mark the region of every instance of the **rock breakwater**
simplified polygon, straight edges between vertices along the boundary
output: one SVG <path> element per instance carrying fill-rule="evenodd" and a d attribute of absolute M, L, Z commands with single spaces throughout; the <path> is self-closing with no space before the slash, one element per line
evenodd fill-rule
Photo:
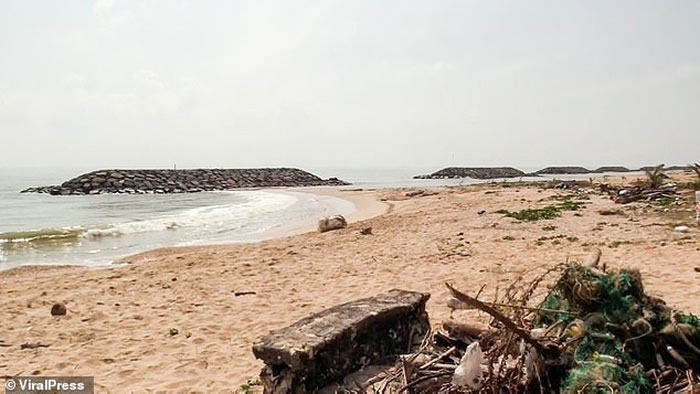
<path fill-rule="evenodd" d="M 630 172 L 635 171 L 622 166 L 602 166 L 592 172 L 596 173 L 613 172 L 618 172 L 622 173 L 626 172 Z"/>
<path fill-rule="evenodd" d="M 459 178 L 463 178 L 467 177 L 477 179 L 511 178 L 525 176 L 524 172 L 511 167 L 448 167 L 427 175 L 419 175 L 414 177 L 414 179 L 438 179 Z"/>
<path fill-rule="evenodd" d="M 292 168 L 263 168 L 259 169 L 194 169 L 172 170 L 100 170 L 84 174 L 55 186 L 44 186 L 25 189 L 23 193 L 34 192 L 55 195 L 78 195 L 112 193 L 179 193 L 224 190 L 243 188 L 273 187 L 333 186 L 348 185 L 350 184 L 336 178 L 323 179 L 308 172 Z"/>
<path fill-rule="evenodd" d="M 593 172 L 588 169 L 583 167 L 571 166 L 563 166 L 561 167 L 547 167 L 543 169 L 536 171 L 535 174 L 546 175 L 554 175 L 563 174 L 567 175 L 569 174 L 573 175 L 578 174 L 588 174 Z"/>

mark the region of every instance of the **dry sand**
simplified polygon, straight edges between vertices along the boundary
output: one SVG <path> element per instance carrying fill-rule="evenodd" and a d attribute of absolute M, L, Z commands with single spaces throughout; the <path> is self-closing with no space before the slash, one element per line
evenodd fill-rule
<path fill-rule="evenodd" d="M 485 285 L 483 298 L 492 296 L 497 286 L 504 287 L 517 276 L 531 277 L 552 265 L 586 255 L 594 246 L 603 249 L 603 261 L 612 267 L 631 266 L 641 269 L 647 292 L 662 297 L 677 309 L 700 314 L 700 274 L 693 269 L 700 266 L 699 230 L 689 204 L 665 213 L 641 204 L 616 205 L 604 196 L 592 195 L 580 217 L 569 211 L 557 219 L 523 223 L 493 212 L 502 209 L 514 210 L 551 204 L 550 196 L 567 192 L 520 186 L 482 186 L 459 188 L 426 189 L 425 194 L 408 198 L 404 189 L 375 192 L 319 191 L 354 198 L 361 208 L 355 220 L 381 213 L 387 205 L 375 203 L 376 199 L 387 200 L 388 213 L 350 225 L 347 229 L 321 234 L 309 233 L 244 245 L 161 249 L 128 258 L 130 265 L 106 269 L 25 267 L 0 273 L 0 375 L 94 375 L 98 391 L 232 391 L 256 377 L 262 365 L 252 356 L 251 345 L 258 336 L 333 305 L 396 288 L 432 293 L 427 309 L 435 325 L 450 317 L 444 281 L 451 281 L 459 288 L 473 294 Z M 68 315 L 54 318 L 49 313 L 53 302 L 65 302 Z M 40 342 L 51 347 L 20 351 L 20 344 Z M 623 215 L 601 216 L 600 209 L 623 209 Z M 453 317 L 484 319 L 471 312 L 459 311 Z M 676 223 L 691 225 L 689 233 L 673 231 Z M 361 235 L 358 230 L 372 225 L 374 235 Z M 253 295 L 235 296 L 240 291 L 255 291 Z M 538 242 L 538 237 L 564 236 Z M 169 335 L 170 328 L 178 329 L 178 335 Z M 542 230 L 550 224 L 555 230 Z"/>

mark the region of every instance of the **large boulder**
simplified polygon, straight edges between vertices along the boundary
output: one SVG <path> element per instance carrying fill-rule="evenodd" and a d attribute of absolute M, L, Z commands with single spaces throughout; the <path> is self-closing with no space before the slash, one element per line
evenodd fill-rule
<path fill-rule="evenodd" d="M 341 215 L 335 215 L 331 216 L 326 216 L 319 219 L 318 224 L 318 231 L 321 233 L 333 230 L 341 229 L 347 227 L 347 222 L 345 218 Z"/>

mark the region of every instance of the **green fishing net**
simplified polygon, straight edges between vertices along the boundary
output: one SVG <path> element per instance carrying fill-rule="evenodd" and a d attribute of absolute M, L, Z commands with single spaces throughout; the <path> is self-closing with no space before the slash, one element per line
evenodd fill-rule
<path fill-rule="evenodd" d="M 679 354 L 683 362 L 694 368 L 700 368 L 699 355 L 687 344 L 700 344 L 700 319 L 692 314 L 675 313 L 660 299 L 648 296 L 644 292 L 640 271 L 627 269 L 605 272 L 575 263 L 566 265 L 560 278 L 540 305 L 535 320 L 535 326 L 541 328 L 559 327 L 557 342 L 564 350 L 564 357 L 568 357 L 571 367 L 565 377 L 561 388 L 564 393 L 647 393 L 653 391 L 644 371 L 658 367 L 659 356 L 674 362 L 680 362 L 671 352 Z"/>

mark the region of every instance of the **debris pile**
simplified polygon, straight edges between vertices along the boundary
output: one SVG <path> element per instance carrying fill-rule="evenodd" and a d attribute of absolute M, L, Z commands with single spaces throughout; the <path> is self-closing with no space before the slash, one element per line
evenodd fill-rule
<path fill-rule="evenodd" d="M 611 198 L 617 203 L 625 204 L 636 201 L 658 201 L 668 203 L 675 201 L 677 194 L 677 184 L 669 182 L 669 178 L 664 171 L 675 169 L 674 167 L 667 168 L 662 164 L 655 167 L 642 168 L 647 178 L 643 180 L 638 180 L 636 186 L 622 187 L 615 187 L 605 184 L 600 185 L 600 190 L 605 193 L 609 194 Z"/>
<path fill-rule="evenodd" d="M 675 200 L 677 196 L 676 185 L 672 183 L 657 187 L 640 186 L 626 187 L 616 187 L 605 184 L 600 185 L 601 191 L 610 195 L 610 198 L 617 203 L 624 204 L 636 201 L 653 201 L 664 200 L 671 201 Z"/>
<path fill-rule="evenodd" d="M 480 293 L 472 297 L 446 284 L 452 296 L 447 305 L 454 309 L 476 309 L 488 314 L 492 319 L 488 329 L 479 329 L 450 321 L 427 336 L 418 352 L 404 357 L 373 388 L 377 390 L 434 393 L 560 392 L 565 393 L 625 393 L 690 392 L 700 389 L 700 317 L 671 310 L 663 300 L 645 294 L 641 274 L 633 269 L 609 270 L 598 267 L 599 255 L 586 265 L 571 263 L 559 265 L 526 284 L 520 279 L 511 284 L 501 298 L 488 303 L 479 299 Z M 534 295 L 546 289 L 540 302 L 531 306 Z M 554 272 L 561 274 L 554 282 L 545 279 Z M 553 283 L 547 290 L 542 283 Z"/>

